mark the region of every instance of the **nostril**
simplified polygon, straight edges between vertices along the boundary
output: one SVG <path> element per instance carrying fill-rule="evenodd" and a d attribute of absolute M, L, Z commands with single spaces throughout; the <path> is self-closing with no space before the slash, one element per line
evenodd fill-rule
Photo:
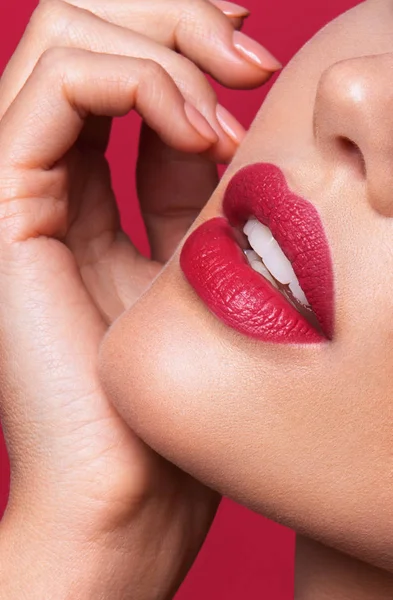
<path fill-rule="evenodd" d="M 341 155 L 348 163 L 355 168 L 360 175 L 364 178 L 366 177 L 366 164 L 364 156 L 358 145 L 352 140 L 345 136 L 340 136 L 336 138 L 338 149 Z"/>

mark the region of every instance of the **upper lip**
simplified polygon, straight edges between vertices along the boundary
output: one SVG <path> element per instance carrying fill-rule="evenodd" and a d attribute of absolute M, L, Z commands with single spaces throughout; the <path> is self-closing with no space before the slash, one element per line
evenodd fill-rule
<path fill-rule="evenodd" d="M 237 173 L 231 181 L 226 192 L 223 205 L 224 214 L 233 227 L 242 227 L 251 215 L 270 229 L 274 237 L 291 263 L 292 267 L 325 336 L 329 339 L 333 338 L 334 320 L 333 303 L 334 299 L 332 259 L 329 246 L 319 214 L 313 205 L 290 190 L 283 173 L 279 168 L 271 164 L 257 164 L 246 167 Z M 247 185 L 243 185 L 246 177 Z"/>
<path fill-rule="evenodd" d="M 311 343 L 333 338 L 334 314 L 334 295 L 332 263 L 329 246 L 319 214 L 313 205 L 291 191 L 281 170 L 272 164 L 254 164 L 246 167 L 238 172 L 228 184 L 222 208 L 227 219 L 217 218 L 206 222 L 193 232 L 185 242 L 180 259 L 181 267 L 191 285 L 212 311 L 228 325 L 245 334 L 266 341 L 290 343 Z M 316 317 L 323 335 L 314 327 L 265 279 L 249 267 L 237 240 L 234 228 L 241 228 L 250 217 L 255 218 L 268 228 L 291 263 L 296 276 Z"/>

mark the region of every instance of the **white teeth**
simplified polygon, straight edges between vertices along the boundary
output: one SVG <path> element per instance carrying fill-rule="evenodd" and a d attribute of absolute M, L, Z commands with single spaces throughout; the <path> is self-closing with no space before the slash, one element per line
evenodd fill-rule
<path fill-rule="evenodd" d="M 261 262 L 261 258 L 258 255 L 254 250 L 253 250 L 248 249 L 244 250 L 244 254 L 245 254 L 250 264 L 253 262 L 257 262 L 255 261 Z"/>
<path fill-rule="evenodd" d="M 289 287 L 294 297 L 305 306 L 309 306 L 309 303 L 303 291 L 300 286 L 299 282 L 296 280 L 297 281 L 292 281 L 289 285 Z"/>
<path fill-rule="evenodd" d="M 249 219 L 243 230 L 249 241 L 252 251 L 246 251 L 250 265 L 267 279 L 272 282 L 274 279 L 284 285 L 288 285 L 294 297 L 304 305 L 308 306 L 309 304 L 305 295 L 299 284 L 290 262 L 284 254 L 268 228 L 255 219 Z M 266 275 L 266 270 L 269 275 Z"/>
<path fill-rule="evenodd" d="M 267 254 L 268 249 L 272 242 L 274 242 L 274 239 L 269 229 L 255 219 L 251 219 L 244 228 L 244 232 L 247 236 L 249 240 L 250 245 L 257 254 L 261 257 Z"/>
<path fill-rule="evenodd" d="M 243 230 L 246 236 L 249 237 L 253 229 L 258 223 L 258 221 L 254 219 L 249 219 L 246 223 Z"/>
<path fill-rule="evenodd" d="M 265 265 L 276 280 L 283 284 L 288 284 L 296 278 L 291 264 L 284 254 L 276 241 L 273 237 L 269 228 L 255 220 L 251 220 L 250 224 L 246 224 L 244 231 L 248 237 L 250 245 L 253 249 L 262 259 Z"/>
<path fill-rule="evenodd" d="M 277 288 L 277 284 L 271 274 L 265 266 L 256 252 L 252 250 L 244 250 L 250 265 L 254 270 L 265 277 L 273 286 Z"/>

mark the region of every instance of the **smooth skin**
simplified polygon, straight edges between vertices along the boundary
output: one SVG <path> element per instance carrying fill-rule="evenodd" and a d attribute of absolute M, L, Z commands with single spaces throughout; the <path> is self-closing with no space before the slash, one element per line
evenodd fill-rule
<path fill-rule="evenodd" d="M 308 536 L 393 573 L 393 485 L 392 472 L 393 324 L 393 193 L 393 120 L 393 3 L 389 0 L 368 0 L 331 23 L 307 44 L 281 74 L 225 176 L 195 225 L 220 214 L 227 181 L 243 166 L 258 162 L 272 162 L 284 171 L 291 189 L 314 204 L 319 211 L 331 249 L 336 288 L 334 340 L 310 346 L 277 345 L 258 342 L 232 331 L 212 315 L 189 286 L 180 270 L 178 253 L 140 301 L 114 324 L 105 340 L 101 357 L 101 374 L 108 393 L 129 425 L 154 449 L 203 482 L 247 506 Z M 136 337 L 141 341 L 137 349 L 128 342 Z"/>
<path fill-rule="evenodd" d="M 232 67 L 215 65 L 217 79 L 236 73 L 232 46 L 226 48 L 242 16 L 224 1 L 213 8 L 205 2 L 156 4 L 144 2 L 85 2 L 82 13 L 66 2 L 42 2 L 1 81 L 0 166 L 0 272 L 1 412 L 12 464 L 11 498 L 0 529 L 0 589 L 6 600 L 67 598 L 146 599 L 170 598 L 180 583 L 203 540 L 218 504 L 218 496 L 156 455 L 127 428 L 100 387 L 96 367 L 98 346 L 112 320 L 135 301 L 158 271 L 217 184 L 216 171 L 212 162 L 194 154 L 203 151 L 216 160 L 229 161 L 244 132 L 225 112 L 224 132 L 216 121 L 215 97 L 192 62 L 185 63 L 176 84 L 155 64 L 164 56 L 167 70 L 175 74 L 181 58 L 162 45 L 173 46 L 173 33 L 189 23 L 182 52 L 202 66 L 204 47 L 192 33 L 209 30 L 210 38 Z M 143 130 L 138 168 L 139 195 L 152 246 L 153 262 L 140 257 L 120 229 L 104 153 L 112 117 L 134 108 L 140 111 L 151 127 Z M 336 553 L 333 562 L 324 548 L 306 540 L 299 548 L 297 597 L 303 600 L 328 598 L 353 599 L 354 563 Z M 363 580 L 356 600 L 387 599 L 385 577 L 360 564 Z M 225 80 L 227 84 L 248 87 L 265 82 L 270 70 L 244 63 L 236 81 Z M 202 137 L 191 127 L 184 106 L 184 97 L 204 114 L 219 140 L 214 140 L 208 125 L 191 110 L 193 122 L 203 129 Z M 152 55 L 139 56 L 142 47 L 152 49 L 150 40 L 161 42 Z M 173 185 L 184 199 L 185 205 L 173 205 Z M 148 182 L 159 173 L 159 189 Z M 132 44 L 134 26 L 142 36 Z M 138 345 L 141 340 L 128 338 L 128 344 Z M 153 129 L 171 146 L 160 142 Z M 262 48 L 264 60 L 272 61 Z"/>
<path fill-rule="evenodd" d="M 113 407 L 99 382 L 97 368 L 98 347 L 113 320 L 135 301 L 156 276 L 218 183 L 215 162 L 229 162 L 245 132 L 228 112 L 218 107 L 215 95 L 201 70 L 208 71 L 219 81 L 232 87 L 249 88 L 263 84 L 279 64 L 260 46 L 262 65 L 253 63 L 237 48 L 242 17 L 225 3 L 144 0 L 140 2 L 95 1 L 65 2 L 48 0 L 40 3 L 0 82 L 0 273 L 1 415 L 11 462 L 12 479 L 9 505 L 0 528 L 0 584 L 2 597 L 12 599 L 111 598 L 155 599 L 172 597 L 204 540 L 218 504 L 218 495 L 158 456 L 134 435 Z M 140 201 L 152 247 L 152 260 L 141 257 L 121 229 L 105 154 L 113 118 L 137 110 L 144 120 L 138 168 Z M 160 168 L 160 187 L 144 184 Z"/>

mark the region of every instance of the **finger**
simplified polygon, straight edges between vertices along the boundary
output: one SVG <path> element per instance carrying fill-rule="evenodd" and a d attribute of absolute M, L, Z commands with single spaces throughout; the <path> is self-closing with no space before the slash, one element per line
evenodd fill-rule
<path fill-rule="evenodd" d="M 67 0 L 72 4 L 90 11 L 107 20 L 153 38 L 160 43 L 177 50 L 189 58 L 221 83 L 229 87 L 246 87 L 250 88 L 258 86 L 273 72 L 280 68 L 280 63 L 263 46 L 239 32 L 235 32 L 231 21 L 218 6 L 204 0 L 143 0 L 135 1 L 130 5 L 122 0 L 112 0 L 109 5 L 107 0 Z"/>
<path fill-rule="evenodd" d="M 143 126 L 141 136 L 137 169 L 137 190 L 142 213 L 146 227 L 150 245 L 152 259 L 164 263 L 172 256 L 176 248 L 211 195 L 218 184 L 218 177 L 216 165 L 205 157 L 178 152 L 165 145 L 149 127 Z"/>
<path fill-rule="evenodd" d="M 31 19 L 28 27 L 1 80 L 1 94 L 7 96 L 1 101 L 0 108 L 8 105 L 20 90 L 43 51 L 52 46 L 74 46 L 94 50 L 92 46 L 87 48 L 84 41 L 86 34 L 84 17 L 86 12 L 96 15 L 105 21 L 146 36 L 160 44 L 180 51 L 194 62 L 202 61 L 201 65 L 204 70 L 210 73 L 222 83 L 235 87 L 254 87 L 263 83 L 278 66 L 278 62 L 262 49 L 260 59 L 258 49 L 250 42 L 253 47 L 252 51 L 239 51 L 241 45 L 236 41 L 232 18 L 228 20 L 223 11 L 203 0 L 194 0 L 194 2 L 150 0 L 129 3 L 122 0 L 72 0 L 68 3 L 61 0 L 46 0 L 40 2 Z M 90 34 L 95 44 L 99 43 L 100 35 L 94 31 L 98 23 L 90 21 L 92 29 Z M 79 6 L 84 10 L 73 11 L 69 10 Z"/>
<path fill-rule="evenodd" d="M 201 71 L 188 59 L 139 34 L 112 24 L 88 12 L 62 2 L 50 19 L 43 14 L 34 20 L 29 34 L 21 44 L 1 84 L 0 103 L 0 114 L 5 111 L 18 91 L 22 87 L 42 53 L 54 46 L 69 47 L 78 47 L 96 52 L 129 56 L 153 60 L 162 66 L 171 76 L 181 91 L 185 99 L 197 107 L 209 122 L 217 134 L 220 142 L 214 147 L 213 157 L 218 162 L 229 162 L 245 133 L 243 128 L 234 117 L 217 105 L 216 94 Z M 102 140 L 102 147 L 107 140 L 109 128 L 101 129 L 94 122 L 90 134 Z M 72 28 L 63 26 L 67 22 L 72 23 Z"/>
<path fill-rule="evenodd" d="M 152 61 L 113 55 L 102 55 L 82 50 L 55 48 L 46 52 L 41 58 L 32 75 L 2 120 L 0 126 L 0 167 L 6 172 L 11 168 L 20 170 L 49 169 L 64 156 L 77 140 L 89 115 L 110 117 L 126 115 L 131 109 L 137 110 L 146 121 L 166 143 L 181 151 L 190 152 L 203 152 L 216 141 L 216 136 L 208 124 L 195 108 L 186 103 L 172 79 L 158 64 Z"/>

